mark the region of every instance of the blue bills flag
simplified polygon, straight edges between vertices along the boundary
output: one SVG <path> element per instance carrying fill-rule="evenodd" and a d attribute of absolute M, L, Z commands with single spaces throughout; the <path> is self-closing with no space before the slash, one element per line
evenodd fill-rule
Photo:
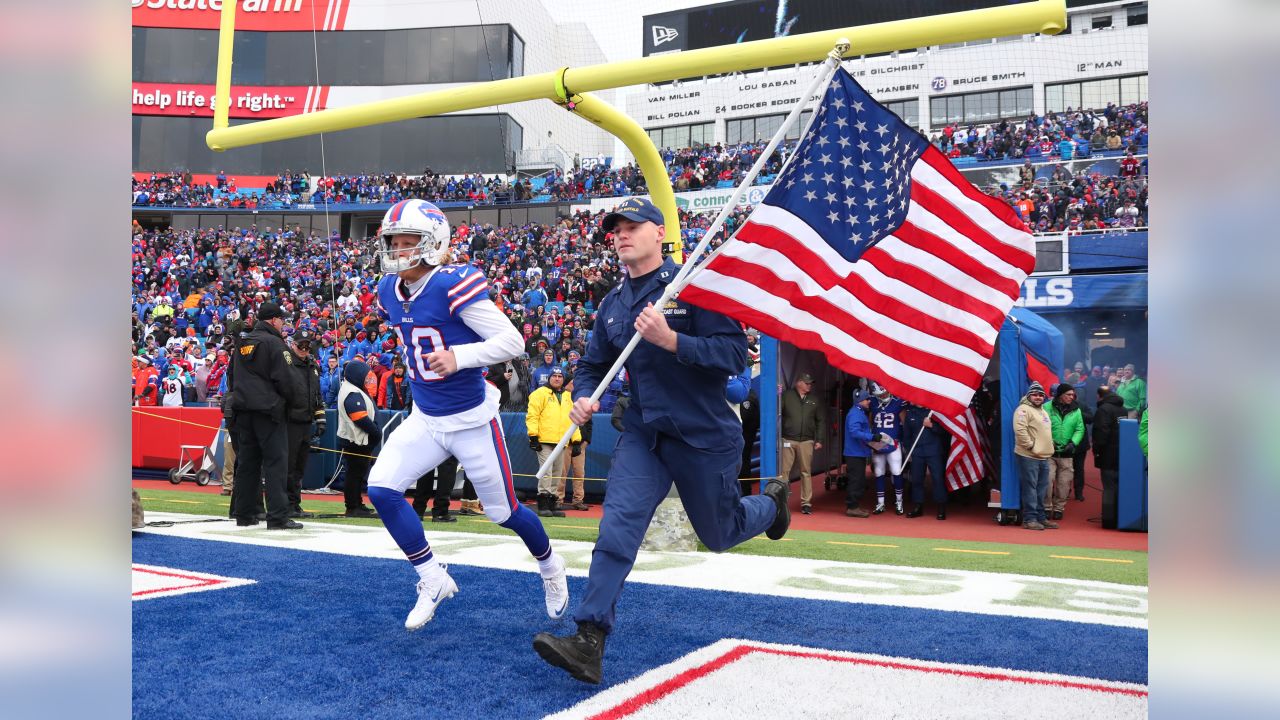
<path fill-rule="evenodd" d="M 689 282 L 680 299 L 724 313 L 798 347 L 824 352 L 831 364 L 853 374 L 875 379 L 899 397 L 955 418 L 968 406 L 993 353 L 997 333 L 1035 262 L 1034 240 L 1009 206 L 975 189 L 936 147 L 873 99 L 842 67 L 837 71 L 792 159 L 742 228 Z"/>

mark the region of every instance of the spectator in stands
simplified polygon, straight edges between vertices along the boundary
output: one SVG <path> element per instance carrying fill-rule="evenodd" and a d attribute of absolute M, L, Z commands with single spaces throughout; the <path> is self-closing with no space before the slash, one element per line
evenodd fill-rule
<path fill-rule="evenodd" d="M 391 371 L 382 375 L 377 398 L 377 404 L 379 408 L 391 410 L 409 410 L 412 400 L 409 381 L 405 378 L 405 367 L 402 360 L 397 356 Z"/>
<path fill-rule="evenodd" d="M 563 368 L 555 362 L 555 354 L 552 350 L 547 350 L 542 353 L 542 360 L 540 364 L 532 369 L 531 380 L 529 391 L 530 395 L 537 389 L 546 385 L 553 371 L 557 369 L 563 370 Z"/>
<path fill-rule="evenodd" d="M 321 375 L 321 394 L 324 400 L 326 408 L 336 409 L 337 398 L 342 379 L 342 375 L 338 358 L 330 353 L 326 362 L 326 368 Z"/>

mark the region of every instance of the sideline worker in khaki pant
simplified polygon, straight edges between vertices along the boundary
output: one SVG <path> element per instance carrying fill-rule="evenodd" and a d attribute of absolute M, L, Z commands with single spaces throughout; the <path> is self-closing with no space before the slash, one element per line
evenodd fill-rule
<path fill-rule="evenodd" d="M 552 369 L 546 384 L 534 390 L 529 399 L 526 420 L 527 431 L 530 439 L 530 448 L 537 453 L 540 465 L 545 463 L 554 447 L 572 424 L 569 418 L 569 412 L 572 405 L 572 395 L 565 390 L 565 376 L 562 368 L 557 366 Z M 552 470 L 538 482 L 538 515 L 544 517 L 564 517 L 563 512 L 557 509 L 563 494 L 565 478 L 571 465 L 571 452 L 566 451 L 561 454 Z M 571 442 L 579 444 L 582 440 L 581 430 L 577 430 L 572 435 Z"/>
<path fill-rule="evenodd" d="M 805 514 L 812 514 L 812 485 L 811 474 L 813 451 L 822 449 L 821 434 L 825 424 L 825 412 L 821 400 L 812 393 L 813 377 L 808 373 L 802 373 L 796 380 L 792 389 L 785 391 L 780 398 L 782 422 L 782 437 L 783 443 L 780 472 L 783 481 L 788 483 L 793 463 L 797 464 L 800 472 L 801 494 L 801 511 Z"/>
<path fill-rule="evenodd" d="M 557 484 L 556 497 L 558 501 L 563 498 L 567 478 L 572 478 L 572 502 L 568 507 L 575 510 L 587 510 L 590 506 L 584 502 L 585 468 L 586 449 L 591 440 L 593 421 L 588 421 L 578 428 L 582 441 L 571 443 L 569 448 L 564 451 L 563 456 L 565 460 L 565 472 Z M 571 376 L 564 386 L 564 392 L 571 397 L 574 388 Z"/>
<path fill-rule="evenodd" d="M 234 485 L 234 467 L 236 454 L 231 438 L 231 432 L 227 431 L 224 435 L 224 458 L 222 471 L 221 475 L 222 495 L 231 495 Z"/>

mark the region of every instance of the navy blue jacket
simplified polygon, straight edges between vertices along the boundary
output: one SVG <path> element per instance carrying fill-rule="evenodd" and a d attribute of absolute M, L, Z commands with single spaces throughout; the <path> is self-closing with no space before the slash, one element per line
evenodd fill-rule
<path fill-rule="evenodd" d="M 950 453 L 951 434 L 935 419 L 931 428 L 924 428 L 923 423 L 932 411 L 916 405 L 909 405 L 904 424 L 905 433 L 902 446 L 908 450 L 916 443 L 912 456 L 924 458 L 938 456 L 947 457 Z M 923 432 L 917 444 L 915 437 Z"/>
<path fill-rule="evenodd" d="M 739 374 L 747 363 L 747 338 L 738 324 L 727 316 L 676 300 L 660 310 L 665 313 L 668 326 L 678 334 L 677 350 L 674 354 L 642 340 L 625 364 L 628 373 L 631 402 L 622 421 L 628 432 L 643 429 L 680 439 L 698 449 L 731 447 L 741 436 L 741 425 L 726 401 L 726 388 L 729 377 Z M 634 321 L 648 303 L 657 301 L 679 270 L 670 258 L 666 258 L 660 268 L 649 276 L 642 286 L 636 288 L 628 277 L 604 297 L 598 312 L 592 337 L 575 379 L 574 400 L 591 395 L 635 332 Z"/>

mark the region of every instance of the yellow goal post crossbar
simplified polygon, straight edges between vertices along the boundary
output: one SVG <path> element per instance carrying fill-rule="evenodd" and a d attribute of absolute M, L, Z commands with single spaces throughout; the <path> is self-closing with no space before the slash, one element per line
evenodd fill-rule
<path fill-rule="evenodd" d="M 856 54 L 863 55 L 1028 33 L 1056 34 L 1066 28 L 1066 0 L 1037 0 L 1018 4 L 790 36 L 640 58 L 486 82 L 238 125 L 229 126 L 230 93 L 236 2 L 223 2 L 219 35 L 213 128 L 206 134 L 206 145 L 216 151 L 417 118 L 535 100 L 551 100 L 567 106 L 567 98 L 582 98 L 587 106 L 584 116 L 622 140 L 636 157 L 656 205 L 663 210 L 669 237 L 678 244 L 679 232 L 674 196 L 664 166 L 654 167 L 656 151 L 646 133 L 643 140 L 635 134 L 638 126 L 618 110 L 584 94 L 594 91 L 820 61 L 840 42 L 848 42 Z"/>

